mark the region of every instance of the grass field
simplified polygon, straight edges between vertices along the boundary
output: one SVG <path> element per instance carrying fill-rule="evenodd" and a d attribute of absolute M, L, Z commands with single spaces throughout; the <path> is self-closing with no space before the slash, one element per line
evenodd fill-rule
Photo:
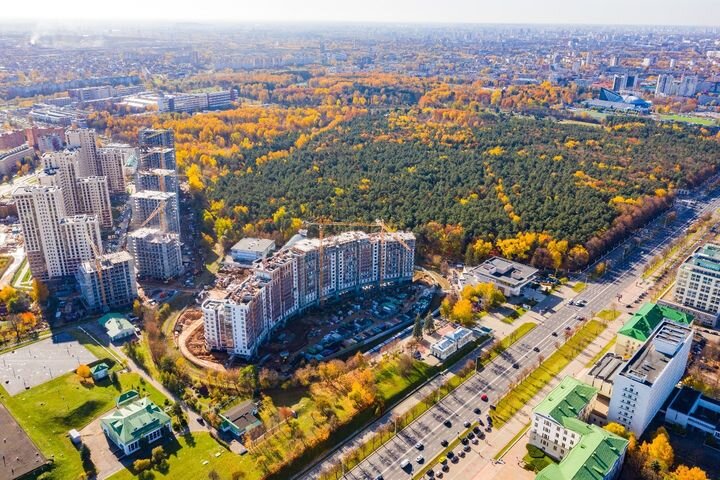
<path fill-rule="evenodd" d="M 572 290 L 577 293 L 581 293 L 587 286 L 588 285 L 584 282 L 576 282 L 574 286 L 573 284 Z"/>
<path fill-rule="evenodd" d="M 596 316 L 605 322 L 609 322 L 613 321 L 618 318 L 621 314 L 620 310 L 610 309 L 606 309 L 600 311 Z"/>
<path fill-rule="evenodd" d="M 0 256 L 0 277 L 4 274 L 7 269 L 12 262 L 13 258 L 9 256 L 1 255 Z"/>
<path fill-rule="evenodd" d="M 663 121 L 672 121 L 689 123 L 708 126 L 715 125 L 719 122 L 711 118 L 704 117 L 698 116 L 687 115 L 673 114 L 659 114 L 660 119 Z"/>
<path fill-rule="evenodd" d="M 175 441 L 164 444 L 164 448 L 168 456 L 168 470 L 161 472 L 153 469 L 153 479 L 174 479 L 178 478 L 197 479 L 203 479 L 210 478 L 210 472 L 214 471 L 218 474 L 220 479 L 231 479 L 232 474 L 239 471 L 245 472 L 246 476 L 238 478 L 256 478 L 253 472 L 256 468 L 247 462 L 243 462 L 237 455 L 227 450 L 213 439 L 208 432 L 196 432 L 188 436 L 177 436 Z M 130 470 L 123 470 L 110 477 L 111 480 L 120 480 L 137 478 Z"/>
<path fill-rule="evenodd" d="M 546 385 L 555 377 L 606 328 L 605 324 L 595 320 L 590 320 L 580 330 L 549 357 L 536 369 L 498 402 L 495 409 L 490 413 L 496 428 L 500 428 L 518 411 L 523 407 Z"/>
<path fill-rule="evenodd" d="M 68 479 L 76 479 L 84 472 L 78 451 L 71 443 L 67 435 L 70 429 L 81 429 L 97 417 L 113 408 L 120 392 L 131 389 L 136 389 L 143 395 L 147 395 L 156 403 L 162 406 L 166 398 L 151 386 L 143 383 L 138 373 L 122 373 L 118 375 L 119 385 L 113 385 L 108 379 L 97 385 L 87 386 L 81 383 L 78 376 L 71 372 L 13 397 L 9 396 L 5 390 L 0 387 L 0 400 L 9 410 L 46 457 L 55 459 L 55 464 L 50 473 L 50 478 L 61 480 Z"/>

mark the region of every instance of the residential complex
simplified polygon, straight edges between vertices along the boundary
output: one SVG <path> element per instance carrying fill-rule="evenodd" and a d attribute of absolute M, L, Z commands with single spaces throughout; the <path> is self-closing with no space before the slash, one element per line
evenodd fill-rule
<path fill-rule="evenodd" d="M 77 269 L 76 278 L 86 305 L 93 310 L 104 310 L 110 308 L 122 308 L 132 304 L 137 295 L 136 276 L 133 258 L 128 252 L 122 251 L 114 253 L 106 254 L 91 260 L 83 261 Z"/>
<path fill-rule="evenodd" d="M 156 168 L 157 169 L 143 170 L 138 170 L 136 174 L 136 190 L 139 191 L 146 190 L 168 192 L 178 194 L 178 180 L 176 171 L 172 170 Z"/>
<path fill-rule="evenodd" d="M 391 234 L 367 233 L 354 231 L 323 239 L 322 247 L 319 240 L 303 237 L 286 246 L 273 256 L 258 264 L 250 277 L 237 284 L 231 284 L 224 289 L 211 291 L 209 297 L 202 305 L 207 349 L 224 351 L 245 357 L 252 357 L 270 332 L 294 315 L 329 298 L 368 287 L 412 280 L 414 264 L 415 237 L 412 233 L 402 232 Z"/>
<path fill-rule="evenodd" d="M 472 285 L 489 282 L 494 284 L 507 296 L 516 296 L 521 295 L 522 289 L 534 280 L 538 270 L 532 267 L 516 262 L 511 261 L 500 257 L 492 257 L 476 267 L 469 268 L 464 269 L 459 280 L 461 288 L 467 285 Z"/>
<path fill-rule="evenodd" d="M 699 248 L 679 266 L 677 275 L 673 298 L 675 302 L 687 308 L 697 317 L 698 321 L 708 326 L 714 327 L 717 322 L 717 318 L 720 311 L 720 245 L 709 243 Z"/>
<path fill-rule="evenodd" d="M 91 213 L 97 215 L 99 221 L 102 227 L 108 229 L 113 227 L 113 222 L 107 177 L 103 176 L 91 176 L 82 178 L 77 181 L 77 195 L 82 213 Z"/>
<path fill-rule="evenodd" d="M 100 425 L 107 438 L 126 455 L 130 454 L 138 450 L 143 446 L 143 442 L 151 444 L 172 435 L 171 420 L 170 416 L 164 412 L 162 408 L 156 405 L 147 397 L 140 397 L 136 391 L 129 391 L 123 393 L 117 400 L 116 409 L 100 419 Z"/>
<path fill-rule="evenodd" d="M 608 421 L 619 423 L 640 437 L 660 408 L 684 374 L 691 346 L 693 336 L 691 328 L 669 321 L 664 321 L 656 329 L 641 348 L 634 353 L 615 377 L 609 405 Z"/>
<path fill-rule="evenodd" d="M 165 280 L 178 276 L 182 271 L 182 259 L 180 239 L 177 234 L 163 232 L 159 229 L 145 227 L 131 232 L 128 236 L 128 249 L 134 259 L 136 269 L 139 276 Z"/>
<path fill-rule="evenodd" d="M 132 225 L 137 227 L 144 226 L 158 227 L 167 232 L 180 233 L 180 225 L 177 196 L 175 193 L 145 190 L 131 194 L 132 218 Z"/>
<path fill-rule="evenodd" d="M 676 323 L 685 326 L 691 326 L 693 321 L 693 316 L 689 314 L 662 304 L 646 303 L 637 311 L 632 316 L 618 331 L 615 347 L 615 353 L 626 359 L 630 358 L 636 351 L 642 347 L 655 330 L 660 323 L 667 321 Z"/>
<path fill-rule="evenodd" d="M 124 193 L 126 189 L 124 166 L 131 162 L 138 157 L 137 149 L 126 145 L 109 144 L 98 149 L 98 156 L 102 172 L 107 178 L 110 193 Z"/>
<path fill-rule="evenodd" d="M 534 410 L 528 442 L 560 462 L 548 466 L 536 476 L 536 480 L 572 480 L 586 477 L 595 479 L 610 480 L 615 478 L 621 469 L 627 447 L 628 441 L 597 426 L 585 423 L 598 390 L 567 375 Z"/>

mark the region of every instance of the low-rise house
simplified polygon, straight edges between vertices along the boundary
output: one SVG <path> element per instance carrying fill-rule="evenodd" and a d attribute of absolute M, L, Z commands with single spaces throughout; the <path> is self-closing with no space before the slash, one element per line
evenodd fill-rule
<path fill-rule="evenodd" d="M 711 398 L 704 395 L 700 392 L 684 386 L 683 388 L 679 390 L 670 403 L 666 410 L 665 419 L 667 423 L 678 425 L 687 430 L 692 431 L 697 431 L 712 435 L 715 439 L 720 440 L 720 401 Z"/>
<path fill-rule="evenodd" d="M 499 257 L 492 257 L 487 260 L 478 266 L 463 270 L 459 280 L 461 290 L 467 285 L 475 285 L 479 283 L 493 283 L 502 291 L 505 296 L 518 296 L 522 294 L 522 290 L 535 279 L 538 270 L 533 267 Z"/>
<path fill-rule="evenodd" d="M 140 449 L 144 443 L 151 444 L 160 440 L 172 434 L 170 417 L 147 397 L 140 397 L 136 391 L 129 391 L 124 393 L 118 398 L 115 410 L 100 419 L 101 428 L 110 441 L 122 450 L 124 454 L 128 455 Z"/>
<path fill-rule="evenodd" d="M 251 264 L 255 261 L 261 259 L 266 258 L 275 247 L 275 241 L 268 239 L 246 237 L 242 239 L 232 246 L 230 252 L 232 258 L 235 261 L 242 264 Z"/>
<path fill-rule="evenodd" d="M 109 374 L 110 369 L 106 363 L 101 362 L 89 368 L 93 379 L 96 383 L 98 381 L 107 378 Z"/>
<path fill-rule="evenodd" d="M 261 426 L 262 422 L 258 417 L 258 411 L 256 405 L 250 401 L 246 401 L 220 414 L 222 421 L 220 428 L 221 431 L 230 433 L 238 439 L 242 439 L 245 434 Z"/>
<path fill-rule="evenodd" d="M 115 313 L 111 313 L 103 316 L 97 321 L 105 330 L 111 341 L 117 341 L 133 335 L 135 331 L 135 327 L 122 315 Z"/>
<path fill-rule="evenodd" d="M 444 360 L 449 356 L 459 350 L 474 339 L 473 331 L 463 327 L 458 327 L 453 331 L 445 335 L 431 347 L 431 354 L 440 360 Z"/>

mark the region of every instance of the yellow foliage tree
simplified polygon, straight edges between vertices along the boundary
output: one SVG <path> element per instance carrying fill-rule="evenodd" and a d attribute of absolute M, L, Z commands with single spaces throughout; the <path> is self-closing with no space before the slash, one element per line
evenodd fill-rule
<path fill-rule="evenodd" d="M 691 468 L 684 465 L 680 465 L 673 473 L 671 478 L 675 480 L 707 480 L 708 478 L 706 472 L 696 466 Z"/>
<path fill-rule="evenodd" d="M 465 325 L 471 324 L 473 321 L 473 309 L 472 302 L 468 299 L 462 298 L 456 302 L 452 309 L 451 318 L 455 321 Z"/>
<path fill-rule="evenodd" d="M 674 452 L 667 436 L 665 433 L 659 433 L 653 440 L 649 447 L 649 455 L 654 459 L 656 459 L 660 462 L 667 468 L 673 464 L 674 460 Z"/>
<path fill-rule="evenodd" d="M 91 375 L 91 371 L 88 365 L 84 364 L 81 364 L 76 370 L 76 374 L 82 378 L 85 379 L 89 378 Z"/>

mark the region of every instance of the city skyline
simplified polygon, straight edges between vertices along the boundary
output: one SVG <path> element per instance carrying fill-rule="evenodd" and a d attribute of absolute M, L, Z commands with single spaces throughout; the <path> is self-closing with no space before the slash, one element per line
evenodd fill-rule
<path fill-rule="evenodd" d="M 348 2 L 334 2 L 330 0 L 309 0 L 302 2 L 283 0 L 259 3 L 249 2 L 232 3 L 227 0 L 211 0 L 198 9 L 196 4 L 185 1 L 175 3 L 172 9 L 161 3 L 129 0 L 122 11 L 98 8 L 96 3 L 85 0 L 76 0 L 61 4 L 44 0 L 40 0 L 35 9 L 29 10 L 17 4 L 4 6 L 3 17 L 6 21 L 34 21 L 44 23 L 96 21 L 122 22 L 130 20 L 134 22 L 153 21 L 178 21 L 238 23 L 267 22 L 287 23 L 338 22 L 498 24 L 540 24 L 720 26 L 720 12 L 712 0 L 692 0 L 681 2 L 638 0 L 631 9 L 620 0 L 574 2 L 570 0 L 551 0 L 543 2 L 528 0 L 510 0 L 506 2 L 493 2 L 488 5 L 465 0 L 449 0 L 441 6 L 430 0 L 386 2 L 371 0 L 360 5 Z"/>

